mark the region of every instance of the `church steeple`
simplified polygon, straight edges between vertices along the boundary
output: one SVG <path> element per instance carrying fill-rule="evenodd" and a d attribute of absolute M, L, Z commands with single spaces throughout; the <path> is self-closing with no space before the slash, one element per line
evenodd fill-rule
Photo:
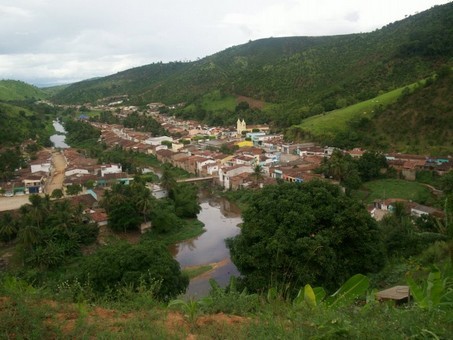
<path fill-rule="evenodd" d="M 241 122 L 240 118 L 238 118 L 237 123 L 237 133 L 239 137 L 243 134 L 241 133 L 246 130 L 246 123 L 244 119 Z"/>

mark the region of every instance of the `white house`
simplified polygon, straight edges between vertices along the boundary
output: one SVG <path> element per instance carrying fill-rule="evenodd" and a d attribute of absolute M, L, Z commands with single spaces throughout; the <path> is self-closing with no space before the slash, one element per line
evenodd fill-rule
<path fill-rule="evenodd" d="M 31 165 L 31 173 L 41 172 L 50 173 L 51 163 L 50 161 L 45 161 L 47 162 L 43 162 L 32 164 Z"/>
<path fill-rule="evenodd" d="M 88 175 L 89 173 L 90 172 L 86 169 L 80 168 L 73 168 L 66 171 L 65 172 L 65 176 L 68 177 L 75 175 Z"/>
<path fill-rule="evenodd" d="M 210 164 L 217 164 L 217 162 L 215 160 L 211 159 L 207 159 L 202 161 L 197 161 L 196 163 L 197 169 L 197 173 L 200 174 L 202 170 L 203 166 Z"/>
<path fill-rule="evenodd" d="M 237 166 L 227 167 L 221 167 L 219 170 L 219 182 L 224 188 L 229 189 L 231 188 L 230 178 L 234 176 L 236 176 L 243 173 L 253 173 L 253 170 L 254 171 L 252 167 L 247 165 L 235 165 Z"/>
<path fill-rule="evenodd" d="M 163 141 L 173 142 L 173 138 L 171 137 L 165 136 L 161 136 L 159 137 L 151 137 L 145 140 L 144 143 L 147 144 L 156 146 L 161 145 Z"/>
<path fill-rule="evenodd" d="M 122 172 L 122 166 L 119 164 L 110 164 L 106 165 L 102 165 L 101 168 L 101 176 L 103 177 L 107 174 L 123 173 Z"/>

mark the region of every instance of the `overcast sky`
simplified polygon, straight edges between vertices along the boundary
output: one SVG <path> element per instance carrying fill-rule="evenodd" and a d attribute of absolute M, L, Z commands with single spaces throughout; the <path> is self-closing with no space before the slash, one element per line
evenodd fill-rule
<path fill-rule="evenodd" d="M 244 0 L 38 0 L 0 0 L 0 79 L 15 79 L 41 86 L 68 83 L 99 76 L 104 76 L 133 67 L 160 61 L 164 62 L 190 60 L 201 58 L 235 45 L 262 38 L 288 36 L 318 36 L 372 31 L 387 24 L 452 0 Z"/>

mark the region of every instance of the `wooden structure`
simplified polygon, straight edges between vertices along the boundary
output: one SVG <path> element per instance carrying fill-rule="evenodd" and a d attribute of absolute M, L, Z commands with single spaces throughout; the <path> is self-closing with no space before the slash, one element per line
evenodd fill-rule
<path fill-rule="evenodd" d="M 387 301 L 391 300 L 396 302 L 398 304 L 404 303 L 409 301 L 410 297 L 410 291 L 408 286 L 395 286 L 379 292 L 375 295 L 379 301 Z"/>

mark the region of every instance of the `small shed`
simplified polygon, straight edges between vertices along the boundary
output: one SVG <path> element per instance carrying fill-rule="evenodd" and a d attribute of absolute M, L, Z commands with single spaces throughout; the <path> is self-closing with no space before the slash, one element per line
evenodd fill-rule
<path fill-rule="evenodd" d="M 396 302 L 396 304 L 400 304 L 403 303 L 408 302 L 410 298 L 410 291 L 408 286 L 395 286 L 384 290 L 377 293 L 376 296 L 379 301 L 387 301 L 391 300 Z"/>

